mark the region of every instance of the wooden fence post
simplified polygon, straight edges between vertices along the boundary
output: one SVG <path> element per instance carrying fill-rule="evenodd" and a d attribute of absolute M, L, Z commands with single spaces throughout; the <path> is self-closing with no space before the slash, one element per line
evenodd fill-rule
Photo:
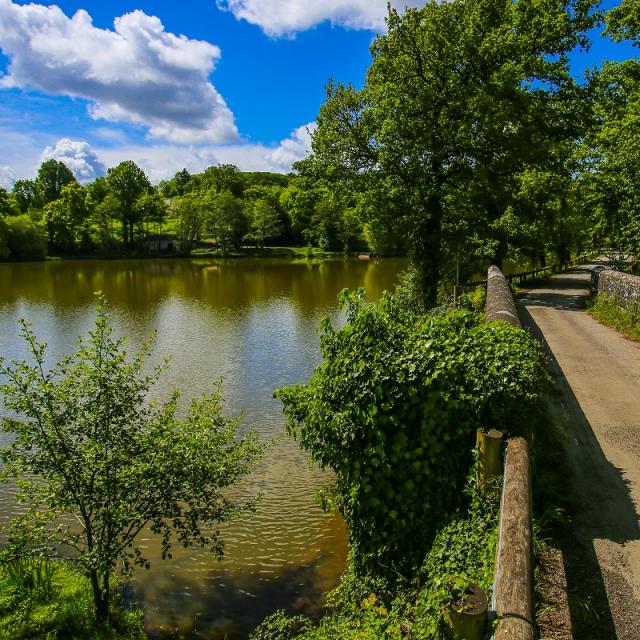
<path fill-rule="evenodd" d="M 502 475 L 502 453 L 503 433 L 494 429 L 486 430 L 481 428 L 477 430 L 477 439 L 479 446 L 479 484 L 482 491 L 490 481 Z"/>

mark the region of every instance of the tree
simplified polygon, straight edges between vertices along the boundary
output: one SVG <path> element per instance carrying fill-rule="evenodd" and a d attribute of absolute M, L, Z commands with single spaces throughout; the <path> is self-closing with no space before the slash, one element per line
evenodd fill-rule
<path fill-rule="evenodd" d="M 249 231 L 246 238 L 256 242 L 260 248 L 264 247 L 265 241 L 275 238 L 282 232 L 282 227 L 278 213 L 274 206 L 267 200 L 262 198 L 257 200 L 252 204 Z"/>
<path fill-rule="evenodd" d="M 242 197 L 244 186 L 242 178 L 239 169 L 235 165 L 229 164 L 224 164 L 209 167 L 193 181 L 197 189 L 201 191 L 206 191 L 213 190 L 217 192 L 225 191 L 229 191 L 236 197 Z"/>
<path fill-rule="evenodd" d="M 47 230 L 48 241 L 51 249 L 66 252 L 72 252 L 81 247 L 88 249 L 90 244 L 89 225 L 89 212 L 86 202 L 86 189 L 77 182 L 72 182 L 63 188 L 59 198 L 45 205 L 43 212 L 43 221 Z"/>
<path fill-rule="evenodd" d="M 0 218 L 7 216 L 19 215 L 20 211 L 16 204 L 15 199 L 12 194 L 9 194 L 6 189 L 0 187 Z"/>
<path fill-rule="evenodd" d="M 619 63 L 606 63 L 590 77 L 590 86 L 594 97 L 595 125 L 586 139 L 582 151 L 581 185 L 587 196 L 587 203 L 595 217 L 594 233 L 596 242 L 615 245 L 619 249 L 640 256 L 640 124 L 637 117 L 640 107 L 640 60 L 633 58 Z M 623 2 L 607 15 L 607 30 L 615 40 L 630 38 L 635 46 L 640 45 L 640 8 L 637 3 Z"/>
<path fill-rule="evenodd" d="M 1 389 L 6 407 L 18 417 L 3 419 L 2 429 L 12 436 L 1 451 L 4 477 L 17 483 L 19 500 L 28 506 L 26 513 L 14 520 L 15 544 L 24 543 L 26 528 L 31 534 L 21 552 L 56 554 L 76 561 L 91 580 L 97 617 L 109 618 L 109 581 L 117 565 L 127 575 L 135 565 L 148 567 L 150 561 L 138 542 L 138 534 L 146 529 L 161 537 L 162 557 L 171 557 L 171 549 L 176 543 L 187 547 L 195 543 L 222 557 L 224 544 L 216 527 L 233 515 L 250 507 L 253 502 L 236 502 L 223 490 L 246 475 L 265 450 L 252 433 L 236 437 L 237 421 L 222 416 L 219 388 L 192 403 L 188 417 L 177 419 L 177 391 L 161 406 L 144 400 L 165 366 L 146 374 L 143 369 L 151 347 L 147 345 L 132 359 L 128 359 L 121 339 L 114 338 L 104 301 L 101 297 L 94 329 L 81 341 L 79 351 L 45 371 L 45 344 L 38 343 L 29 324 L 22 322 L 22 333 L 34 361 L 8 364 L 0 360 Z M 75 524 L 67 524 L 71 515 Z"/>
<path fill-rule="evenodd" d="M 6 244 L 9 251 L 9 257 L 13 260 L 43 260 L 47 252 L 47 243 L 45 234 L 41 226 L 25 213 L 21 215 L 8 217 L 4 219 L 6 230 Z"/>
<path fill-rule="evenodd" d="M 27 213 L 30 209 L 40 207 L 41 205 L 36 184 L 33 180 L 22 179 L 16 181 L 13 186 L 13 194 L 19 209 L 22 214 Z"/>
<path fill-rule="evenodd" d="M 635 0 L 621 0 L 623 1 L 613 8 L 607 15 L 607 32 L 614 40 L 619 41 L 626 39 L 631 40 L 634 46 L 640 46 L 640 4 Z"/>
<path fill-rule="evenodd" d="M 167 205 L 164 198 L 156 192 L 143 194 L 137 201 L 135 205 L 137 212 L 137 216 L 141 223 L 147 227 L 151 224 L 155 225 L 157 233 L 158 232 L 167 214 Z"/>
<path fill-rule="evenodd" d="M 73 174 L 62 161 L 51 159 L 42 163 L 38 171 L 35 183 L 39 198 L 40 205 L 43 206 L 58 199 L 64 187 L 76 180 Z"/>
<path fill-rule="evenodd" d="M 136 202 L 151 186 L 149 181 L 143 170 L 132 161 L 124 161 L 115 167 L 108 169 L 107 176 L 107 182 L 109 189 L 115 197 L 119 204 L 119 208 L 122 218 L 122 228 L 123 240 L 125 244 L 131 246 L 134 240 L 134 228 L 139 219 L 139 214 L 135 206 Z"/>
<path fill-rule="evenodd" d="M 182 196 L 174 198 L 172 202 L 172 206 L 174 213 L 178 220 L 178 237 L 185 247 L 190 248 L 193 243 L 199 238 L 204 225 L 206 216 L 204 206 L 199 197 L 192 193 L 188 193 Z"/>
<path fill-rule="evenodd" d="M 430 0 L 423 9 L 409 9 L 401 15 L 392 9 L 388 18 L 388 33 L 377 38 L 372 46 L 373 60 L 362 91 L 330 83 L 313 138 L 315 172 L 330 181 L 342 184 L 363 194 L 358 204 L 370 228 L 396 226 L 409 240 L 409 250 L 427 306 L 433 306 L 448 258 L 463 237 L 477 236 L 483 242 L 492 241 L 491 251 L 499 262 L 505 256 L 505 242 L 486 234 L 512 203 L 512 180 L 525 164 L 539 162 L 549 140 L 565 139 L 576 135 L 566 108 L 559 109 L 558 104 L 569 104 L 577 97 L 576 84 L 569 72 L 567 52 L 586 41 L 585 31 L 593 24 L 591 0 L 453 0 L 441 3 Z"/>
<path fill-rule="evenodd" d="M 208 212 L 207 226 L 210 233 L 214 235 L 219 245 L 224 252 L 233 249 L 239 249 L 247 228 L 247 220 L 244 210 L 242 200 L 233 195 L 231 191 L 225 190 L 218 192 L 211 190 L 202 196 L 202 201 Z"/>

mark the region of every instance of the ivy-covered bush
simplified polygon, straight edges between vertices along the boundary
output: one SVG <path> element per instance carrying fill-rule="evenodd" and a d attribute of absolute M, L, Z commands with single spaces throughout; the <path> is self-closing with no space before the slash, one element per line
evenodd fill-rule
<path fill-rule="evenodd" d="M 375 304 L 365 304 L 363 290 L 341 294 L 341 302 L 347 309 L 347 325 L 336 331 L 324 320 L 321 347 L 324 360 L 307 384 L 280 389 L 276 394 L 283 402 L 290 432 L 321 466 L 330 468 L 337 474 L 334 488 L 325 498 L 328 506 L 338 509 L 347 523 L 356 573 L 383 576 L 411 576 L 421 563 L 437 531 L 451 519 L 462 500 L 462 487 L 470 468 L 477 427 L 496 427 L 513 434 L 524 429 L 547 379 L 540 348 L 528 334 L 505 323 L 484 323 L 479 315 L 463 310 L 436 316 L 418 316 L 406 311 L 391 294 Z"/>

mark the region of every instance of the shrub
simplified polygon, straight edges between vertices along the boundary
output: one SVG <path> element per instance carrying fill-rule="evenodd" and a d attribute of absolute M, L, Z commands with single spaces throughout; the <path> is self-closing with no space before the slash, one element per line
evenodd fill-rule
<path fill-rule="evenodd" d="M 364 304 L 364 291 L 340 294 L 347 311 L 347 325 L 336 332 L 325 319 L 321 344 L 324 361 L 307 384 L 278 390 L 288 421 L 288 430 L 322 467 L 330 467 L 336 474 L 335 486 L 324 497 L 326 506 L 339 510 L 347 524 L 356 573 L 383 576 L 391 580 L 398 575 L 411 576 L 420 564 L 439 529 L 450 520 L 461 503 L 462 488 L 471 463 L 476 427 L 492 426 L 514 434 L 524 430 L 547 380 L 540 348 L 527 333 L 502 322 L 485 324 L 477 314 L 461 310 L 441 315 L 418 316 L 404 310 L 390 294 L 375 304 Z"/>
<path fill-rule="evenodd" d="M 43 260 L 46 255 L 47 247 L 46 238 L 43 229 L 27 215 L 22 215 L 18 216 L 11 216 L 4 219 L 7 227 L 7 239 L 6 244 L 9 250 L 9 258 L 13 260 Z"/>

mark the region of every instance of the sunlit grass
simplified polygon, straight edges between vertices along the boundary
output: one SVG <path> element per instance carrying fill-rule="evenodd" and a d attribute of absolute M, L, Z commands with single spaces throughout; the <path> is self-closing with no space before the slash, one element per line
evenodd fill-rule
<path fill-rule="evenodd" d="M 619 301 L 613 296 L 605 293 L 600 293 L 589 302 L 588 312 L 598 321 L 617 330 L 632 340 L 640 341 L 640 304 L 634 301 L 630 301 L 625 305 L 621 305 Z"/>
<path fill-rule="evenodd" d="M 24 640 L 37 638 L 47 640 L 143 640 L 147 636 L 143 633 L 141 612 L 118 609 L 111 624 L 106 625 L 98 622 L 95 617 L 89 580 L 70 565 L 62 562 L 24 559 L 0 564 L 0 640 Z"/>

